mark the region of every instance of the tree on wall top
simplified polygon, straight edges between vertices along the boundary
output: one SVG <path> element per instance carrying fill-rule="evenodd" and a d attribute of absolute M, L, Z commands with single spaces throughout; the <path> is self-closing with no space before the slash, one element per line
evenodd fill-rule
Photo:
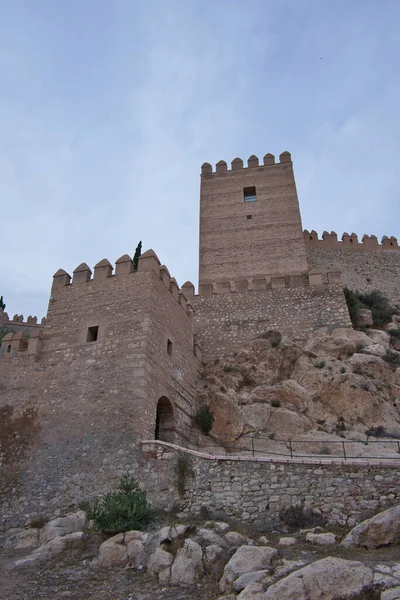
<path fill-rule="evenodd" d="M 140 241 L 137 246 L 135 252 L 133 259 L 134 268 L 135 272 L 138 268 L 138 264 L 139 258 L 141 255 L 142 246 L 142 242 Z"/>
<path fill-rule="evenodd" d="M 3 296 L 0 296 L 0 308 L 3 310 L 5 310 L 6 306 L 5 302 L 4 304 Z"/>

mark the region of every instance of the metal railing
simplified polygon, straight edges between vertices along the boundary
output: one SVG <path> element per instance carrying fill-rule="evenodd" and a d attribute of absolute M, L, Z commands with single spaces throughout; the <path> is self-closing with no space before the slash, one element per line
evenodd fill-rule
<path fill-rule="evenodd" d="M 203 436 L 198 430 L 187 428 L 175 428 L 165 431 L 161 428 L 159 434 L 159 440 L 170 442 L 182 447 L 210 454 L 220 455 L 266 456 L 290 459 L 309 458 L 351 460 L 349 459 L 370 460 L 400 460 L 400 439 L 389 439 L 385 437 L 374 439 L 368 438 L 364 441 L 355 441 L 346 439 L 338 440 L 314 440 L 280 439 L 273 436 L 265 437 L 249 433 L 238 436 L 227 434 Z M 380 448 L 374 454 L 367 451 L 375 446 Z"/>

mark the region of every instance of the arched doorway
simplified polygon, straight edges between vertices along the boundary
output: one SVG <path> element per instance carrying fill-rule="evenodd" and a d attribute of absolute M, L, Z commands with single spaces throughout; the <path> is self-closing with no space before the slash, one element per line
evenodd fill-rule
<path fill-rule="evenodd" d="M 173 408 L 171 403 L 167 397 L 163 396 L 159 399 L 157 406 L 156 415 L 155 438 L 159 440 L 168 442 L 172 442 L 174 437 L 174 417 Z"/>

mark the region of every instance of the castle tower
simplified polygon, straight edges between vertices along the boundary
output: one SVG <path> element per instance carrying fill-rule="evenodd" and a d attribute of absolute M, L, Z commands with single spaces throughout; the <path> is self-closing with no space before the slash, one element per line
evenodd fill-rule
<path fill-rule="evenodd" d="M 249 157 L 247 169 L 243 167 L 243 161 L 237 158 L 232 161 L 230 171 L 224 161 L 217 163 L 215 173 L 209 163 L 202 164 L 200 204 L 200 257 L 199 282 L 208 280 L 215 281 L 222 278 L 232 278 L 240 276 L 267 275 L 275 273 L 289 274 L 307 271 L 308 267 L 300 213 L 291 157 L 287 151 L 280 155 L 280 162 L 276 164 L 274 156 L 268 153 L 264 158 L 264 164 L 260 166 L 258 158 L 254 156 Z"/>

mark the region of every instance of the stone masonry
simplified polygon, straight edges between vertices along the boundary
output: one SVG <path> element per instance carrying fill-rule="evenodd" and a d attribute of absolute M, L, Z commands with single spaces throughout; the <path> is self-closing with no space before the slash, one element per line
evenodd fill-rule
<path fill-rule="evenodd" d="M 238 158 L 232 161 L 231 170 L 227 171 L 227 164 L 223 161 L 218 162 L 215 173 L 207 162 L 202 167 L 200 205 L 200 263 L 199 282 L 244 276 L 302 273 L 308 269 L 302 231 L 300 212 L 290 153 L 285 152 L 280 155 L 280 162 L 276 164 L 273 154 L 267 154 L 264 158 L 264 165 L 260 166 L 258 158 L 254 156 L 249 158 L 247 168 L 243 168 L 243 161 Z"/>
<path fill-rule="evenodd" d="M 128 469 L 137 471 L 146 486 L 160 475 L 157 498 L 175 497 L 170 488 L 174 478 L 166 461 L 140 461 L 140 441 L 146 439 L 173 441 L 176 428 L 190 429 L 197 410 L 195 389 L 204 361 L 234 353 L 244 342 L 272 329 L 288 333 L 299 342 L 318 327 L 351 327 L 345 299 L 341 271 L 345 285 L 363 290 L 378 288 L 398 302 L 399 250 L 396 238 L 384 238 L 381 247 L 373 236 L 358 243 L 355 235 L 344 237 L 340 243 L 332 232 L 319 241 L 315 232 L 303 232 L 290 153 L 283 151 L 277 164 L 272 154 L 265 155 L 261 166 L 257 157 L 251 155 L 245 168 L 241 159 L 234 159 L 229 171 L 226 162 L 220 161 L 214 170 L 207 162 L 202 165 L 200 209 L 200 279 L 197 295 L 191 281 L 180 287 L 151 249 L 141 255 L 137 272 L 128 254 L 117 260 L 115 267 L 105 258 L 95 265 L 93 274 L 86 262 L 76 267 L 72 277 L 61 268 L 54 276 L 47 316 L 39 324 L 36 317 L 15 315 L 12 320 L 0 309 L 0 497 L 2 526 L 22 526 L 35 516 L 77 503 L 110 487 Z M 291 465 L 276 473 L 266 465 L 200 461 L 195 466 L 197 486 L 186 490 L 186 510 L 198 508 L 202 503 L 218 508 L 226 495 L 226 508 L 242 502 L 241 517 L 246 520 L 265 510 L 250 503 L 267 496 L 271 511 L 277 495 L 279 507 L 300 494 L 286 492 L 297 476 L 305 487 L 300 493 L 306 505 L 313 498 L 333 498 L 329 511 L 340 510 L 339 487 L 344 485 L 346 501 L 342 513 L 363 508 L 360 498 L 365 496 L 368 507 L 386 497 L 392 501 L 389 470 L 382 472 L 383 484 L 366 472 L 361 477 L 366 493 L 353 492 L 353 471 L 345 471 L 341 480 L 335 465 L 329 473 L 336 482 L 330 491 L 327 474 L 315 479 L 311 467 Z M 281 476 L 286 483 L 272 493 Z M 210 493 L 207 477 L 216 482 Z"/>
<path fill-rule="evenodd" d="M 171 508 L 174 503 L 177 509 L 189 515 L 209 514 L 221 519 L 232 518 L 242 522 L 252 523 L 260 530 L 276 527 L 281 511 L 293 506 L 317 509 L 331 524 L 353 525 L 368 514 L 378 512 L 400 501 L 400 475 L 397 463 L 379 464 L 380 462 L 359 464 L 344 461 L 300 460 L 288 462 L 268 459 L 219 458 L 203 455 L 190 450 L 181 451 L 168 445 L 143 443 L 143 478 L 147 485 L 152 501 L 160 508 Z M 177 491 L 177 462 L 180 457 L 185 456 L 186 474 L 184 481 L 184 493 L 180 497 Z"/>
<path fill-rule="evenodd" d="M 400 304 L 400 294 L 398 282 L 400 274 L 400 249 L 396 238 L 384 236 L 380 245 L 375 236 L 363 236 L 361 244 L 355 234 L 349 235 L 345 232 L 342 237 L 342 241 L 338 241 L 336 232 L 324 232 L 321 241 L 315 231 L 309 232 L 305 230 L 304 235 L 308 262 L 310 269 L 326 270 L 335 268 L 341 271 L 344 285 L 355 291 L 368 292 L 379 290 L 388 297 L 393 304 Z"/>

